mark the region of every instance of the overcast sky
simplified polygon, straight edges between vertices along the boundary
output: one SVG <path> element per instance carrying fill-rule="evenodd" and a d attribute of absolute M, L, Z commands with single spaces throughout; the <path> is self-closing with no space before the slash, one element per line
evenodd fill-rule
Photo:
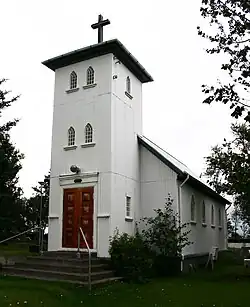
<path fill-rule="evenodd" d="M 15 94 L 21 94 L 20 100 L 11 108 L 5 112 L 4 120 L 17 117 L 22 120 L 12 132 L 12 140 L 25 156 L 20 174 L 20 183 L 27 197 L 32 193 L 31 188 L 49 171 L 50 163 L 54 77 L 54 73 L 40 63 L 44 60 L 97 42 L 97 31 L 91 30 L 91 24 L 97 21 L 98 13 L 111 20 L 111 25 L 104 28 L 104 40 L 118 38 L 149 72 L 156 81 L 143 85 L 143 125 L 144 135 L 178 158 L 199 175 L 204 169 L 204 157 L 210 153 L 211 146 L 222 142 L 223 138 L 230 135 L 230 125 L 232 121 L 228 107 L 219 105 L 202 105 L 201 83 L 214 83 L 220 75 L 220 58 L 207 55 L 204 50 L 209 43 L 198 37 L 196 28 L 198 24 L 208 25 L 201 20 L 199 11 L 201 0 L 153 1 L 78 0 L 65 1 L 61 0 L 1 0 L 0 37 L 1 41 L 0 56 L 0 77 L 9 78 L 8 87 Z"/>

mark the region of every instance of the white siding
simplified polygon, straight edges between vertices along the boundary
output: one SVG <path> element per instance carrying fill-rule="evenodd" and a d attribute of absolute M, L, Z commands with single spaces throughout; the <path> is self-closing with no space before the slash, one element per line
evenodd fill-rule
<path fill-rule="evenodd" d="M 164 207 L 166 199 L 169 193 L 174 200 L 173 205 L 174 210 L 177 212 L 177 197 L 178 193 L 177 184 L 177 174 L 172 170 L 145 148 L 142 146 L 140 146 L 140 159 L 141 181 L 141 200 L 140 217 L 148 217 L 153 215 L 153 209 L 162 208 Z"/>
<path fill-rule="evenodd" d="M 201 253 L 210 252 L 212 246 L 218 246 L 220 250 L 226 249 L 225 232 L 225 207 L 210 197 L 191 187 L 188 183 L 183 186 L 182 190 L 182 194 L 181 217 L 183 223 L 190 222 L 191 218 L 191 199 L 192 193 L 195 197 L 196 211 L 196 224 L 191 224 L 190 226 L 191 232 L 189 236 L 190 240 L 193 244 L 189 246 L 184 249 L 184 254 L 197 254 Z M 202 226 L 202 203 L 204 199 L 206 207 L 206 227 Z M 215 223 L 215 228 L 211 227 L 211 210 L 212 204 L 214 205 Z M 222 229 L 219 228 L 218 209 L 221 208 L 222 216 Z"/>
<path fill-rule="evenodd" d="M 111 140 L 112 185 L 111 190 L 111 204 L 112 208 L 111 215 L 111 224 L 110 235 L 112 235 L 117 227 L 120 232 L 134 233 L 135 225 L 138 215 L 137 213 L 140 202 L 139 156 L 137 134 L 141 134 L 142 130 L 141 113 L 141 107 L 142 103 L 141 98 L 142 84 L 122 63 L 118 63 L 117 59 L 113 58 L 113 76 L 117 77 L 113 79 L 112 86 L 112 99 Z M 133 221 L 125 221 L 126 211 L 126 196 L 131 196 L 132 213 Z M 126 79 L 129 75 L 131 82 L 131 93 L 133 100 L 125 95 L 126 87 Z"/>

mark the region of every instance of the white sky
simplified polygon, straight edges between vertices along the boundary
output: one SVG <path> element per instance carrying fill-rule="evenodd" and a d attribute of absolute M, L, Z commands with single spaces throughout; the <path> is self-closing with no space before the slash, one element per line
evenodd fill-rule
<path fill-rule="evenodd" d="M 228 106 L 224 106 L 220 104 L 208 106 L 201 103 L 203 97 L 200 86 L 204 83 L 214 83 L 220 74 L 220 58 L 207 55 L 204 50 L 209 43 L 197 36 L 196 26 L 202 22 L 199 11 L 201 0 L 151 1 L 84 0 L 21 0 L 1 0 L 0 37 L 1 41 L 0 56 L 0 76 L 10 79 L 7 86 L 13 93 L 22 95 L 19 101 L 5 112 L 4 120 L 17 117 L 22 120 L 12 132 L 12 140 L 25 156 L 20 174 L 20 183 L 27 197 L 32 193 L 31 188 L 48 172 L 50 165 L 54 73 L 40 63 L 44 60 L 97 42 L 97 31 L 92 30 L 91 24 L 96 22 L 100 13 L 111 21 L 111 25 L 104 27 L 104 40 L 118 38 L 139 61 L 153 77 L 155 81 L 143 86 L 143 134 L 178 158 L 199 175 L 204 169 L 204 157 L 210 153 L 211 146 L 222 142 L 223 138 L 230 135 L 230 124 L 232 120 Z"/>

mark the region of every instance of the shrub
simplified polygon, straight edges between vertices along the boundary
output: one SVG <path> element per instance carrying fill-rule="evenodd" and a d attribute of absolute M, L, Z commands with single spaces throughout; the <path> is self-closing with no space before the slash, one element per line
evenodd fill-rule
<path fill-rule="evenodd" d="M 128 280 L 138 281 L 142 281 L 155 274 L 159 276 L 172 276 L 180 273 L 181 265 L 181 253 L 183 248 L 191 243 L 188 240 L 188 235 L 190 231 L 185 231 L 187 224 L 180 224 L 178 215 L 173 212 L 173 200 L 169 195 L 166 203 L 163 209 L 155 209 L 154 212 L 156 213 L 154 217 L 144 218 L 140 221 L 142 230 L 140 234 L 137 228 L 135 236 L 124 233 L 120 235 L 117 230 L 114 236 L 110 241 L 110 247 L 109 252 L 111 256 L 111 262 L 114 269 L 118 275 L 123 277 Z"/>
<path fill-rule="evenodd" d="M 181 256 L 182 249 L 187 245 L 191 244 L 188 239 L 188 235 L 191 231 L 183 231 L 187 227 L 187 223 L 183 224 L 179 223 L 179 218 L 178 214 L 174 213 L 173 208 L 173 200 L 169 194 L 166 203 L 163 209 L 155 209 L 154 212 L 156 213 L 155 217 L 144 217 L 141 221 L 145 223 L 145 229 L 142 230 L 142 234 L 144 239 L 149 246 L 159 255 L 170 257 L 177 257 Z"/>
<path fill-rule="evenodd" d="M 153 264 L 151 252 L 147 245 L 145 243 L 141 235 L 137 230 L 135 235 L 128 235 L 127 233 L 119 234 L 118 229 L 112 239 L 111 237 L 109 252 L 111 256 L 111 264 L 117 275 L 125 278 L 125 280 L 130 281 L 143 282 L 153 275 Z"/>

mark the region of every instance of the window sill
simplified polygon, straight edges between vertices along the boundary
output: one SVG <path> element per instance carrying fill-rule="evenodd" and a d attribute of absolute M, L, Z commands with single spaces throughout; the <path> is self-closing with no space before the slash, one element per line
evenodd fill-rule
<path fill-rule="evenodd" d="M 193 220 L 192 221 L 191 219 L 190 224 L 195 225 L 197 224 L 197 222 Z"/>
<path fill-rule="evenodd" d="M 218 226 L 218 227 L 221 231 L 223 227 L 222 226 Z"/>
<path fill-rule="evenodd" d="M 133 220 L 133 218 L 131 217 L 127 217 L 129 216 L 125 217 L 125 221 L 130 222 L 134 221 Z"/>
<path fill-rule="evenodd" d="M 69 89 L 65 91 L 67 94 L 78 91 L 79 89 L 79 87 L 76 88 L 70 89 Z"/>
<path fill-rule="evenodd" d="M 110 214 L 106 213 L 102 213 L 104 214 L 99 214 L 98 213 L 97 218 L 110 218 Z"/>
<path fill-rule="evenodd" d="M 211 225 L 211 228 L 215 228 L 215 225 Z"/>
<path fill-rule="evenodd" d="M 59 219 L 59 216 L 54 214 L 50 214 L 52 215 L 49 215 L 49 219 Z"/>
<path fill-rule="evenodd" d="M 133 98 L 133 96 L 129 93 L 126 91 L 125 90 L 125 95 L 132 100 Z"/>
<path fill-rule="evenodd" d="M 91 84 L 83 86 L 83 89 L 87 89 L 95 87 L 97 84 L 95 83 L 93 84 Z"/>
<path fill-rule="evenodd" d="M 74 150 L 77 148 L 77 145 L 73 145 L 71 146 L 65 146 L 64 149 L 65 151 Z"/>
<path fill-rule="evenodd" d="M 202 227 L 207 227 L 207 224 L 206 223 L 202 223 Z"/>
<path fill-rule="evenodd" d="M 81 145 L 82 148 L 91 147 L 93 147 L 97 144 L 94 142 L 90 142 L 92 143 L 86 143 Z"/>

